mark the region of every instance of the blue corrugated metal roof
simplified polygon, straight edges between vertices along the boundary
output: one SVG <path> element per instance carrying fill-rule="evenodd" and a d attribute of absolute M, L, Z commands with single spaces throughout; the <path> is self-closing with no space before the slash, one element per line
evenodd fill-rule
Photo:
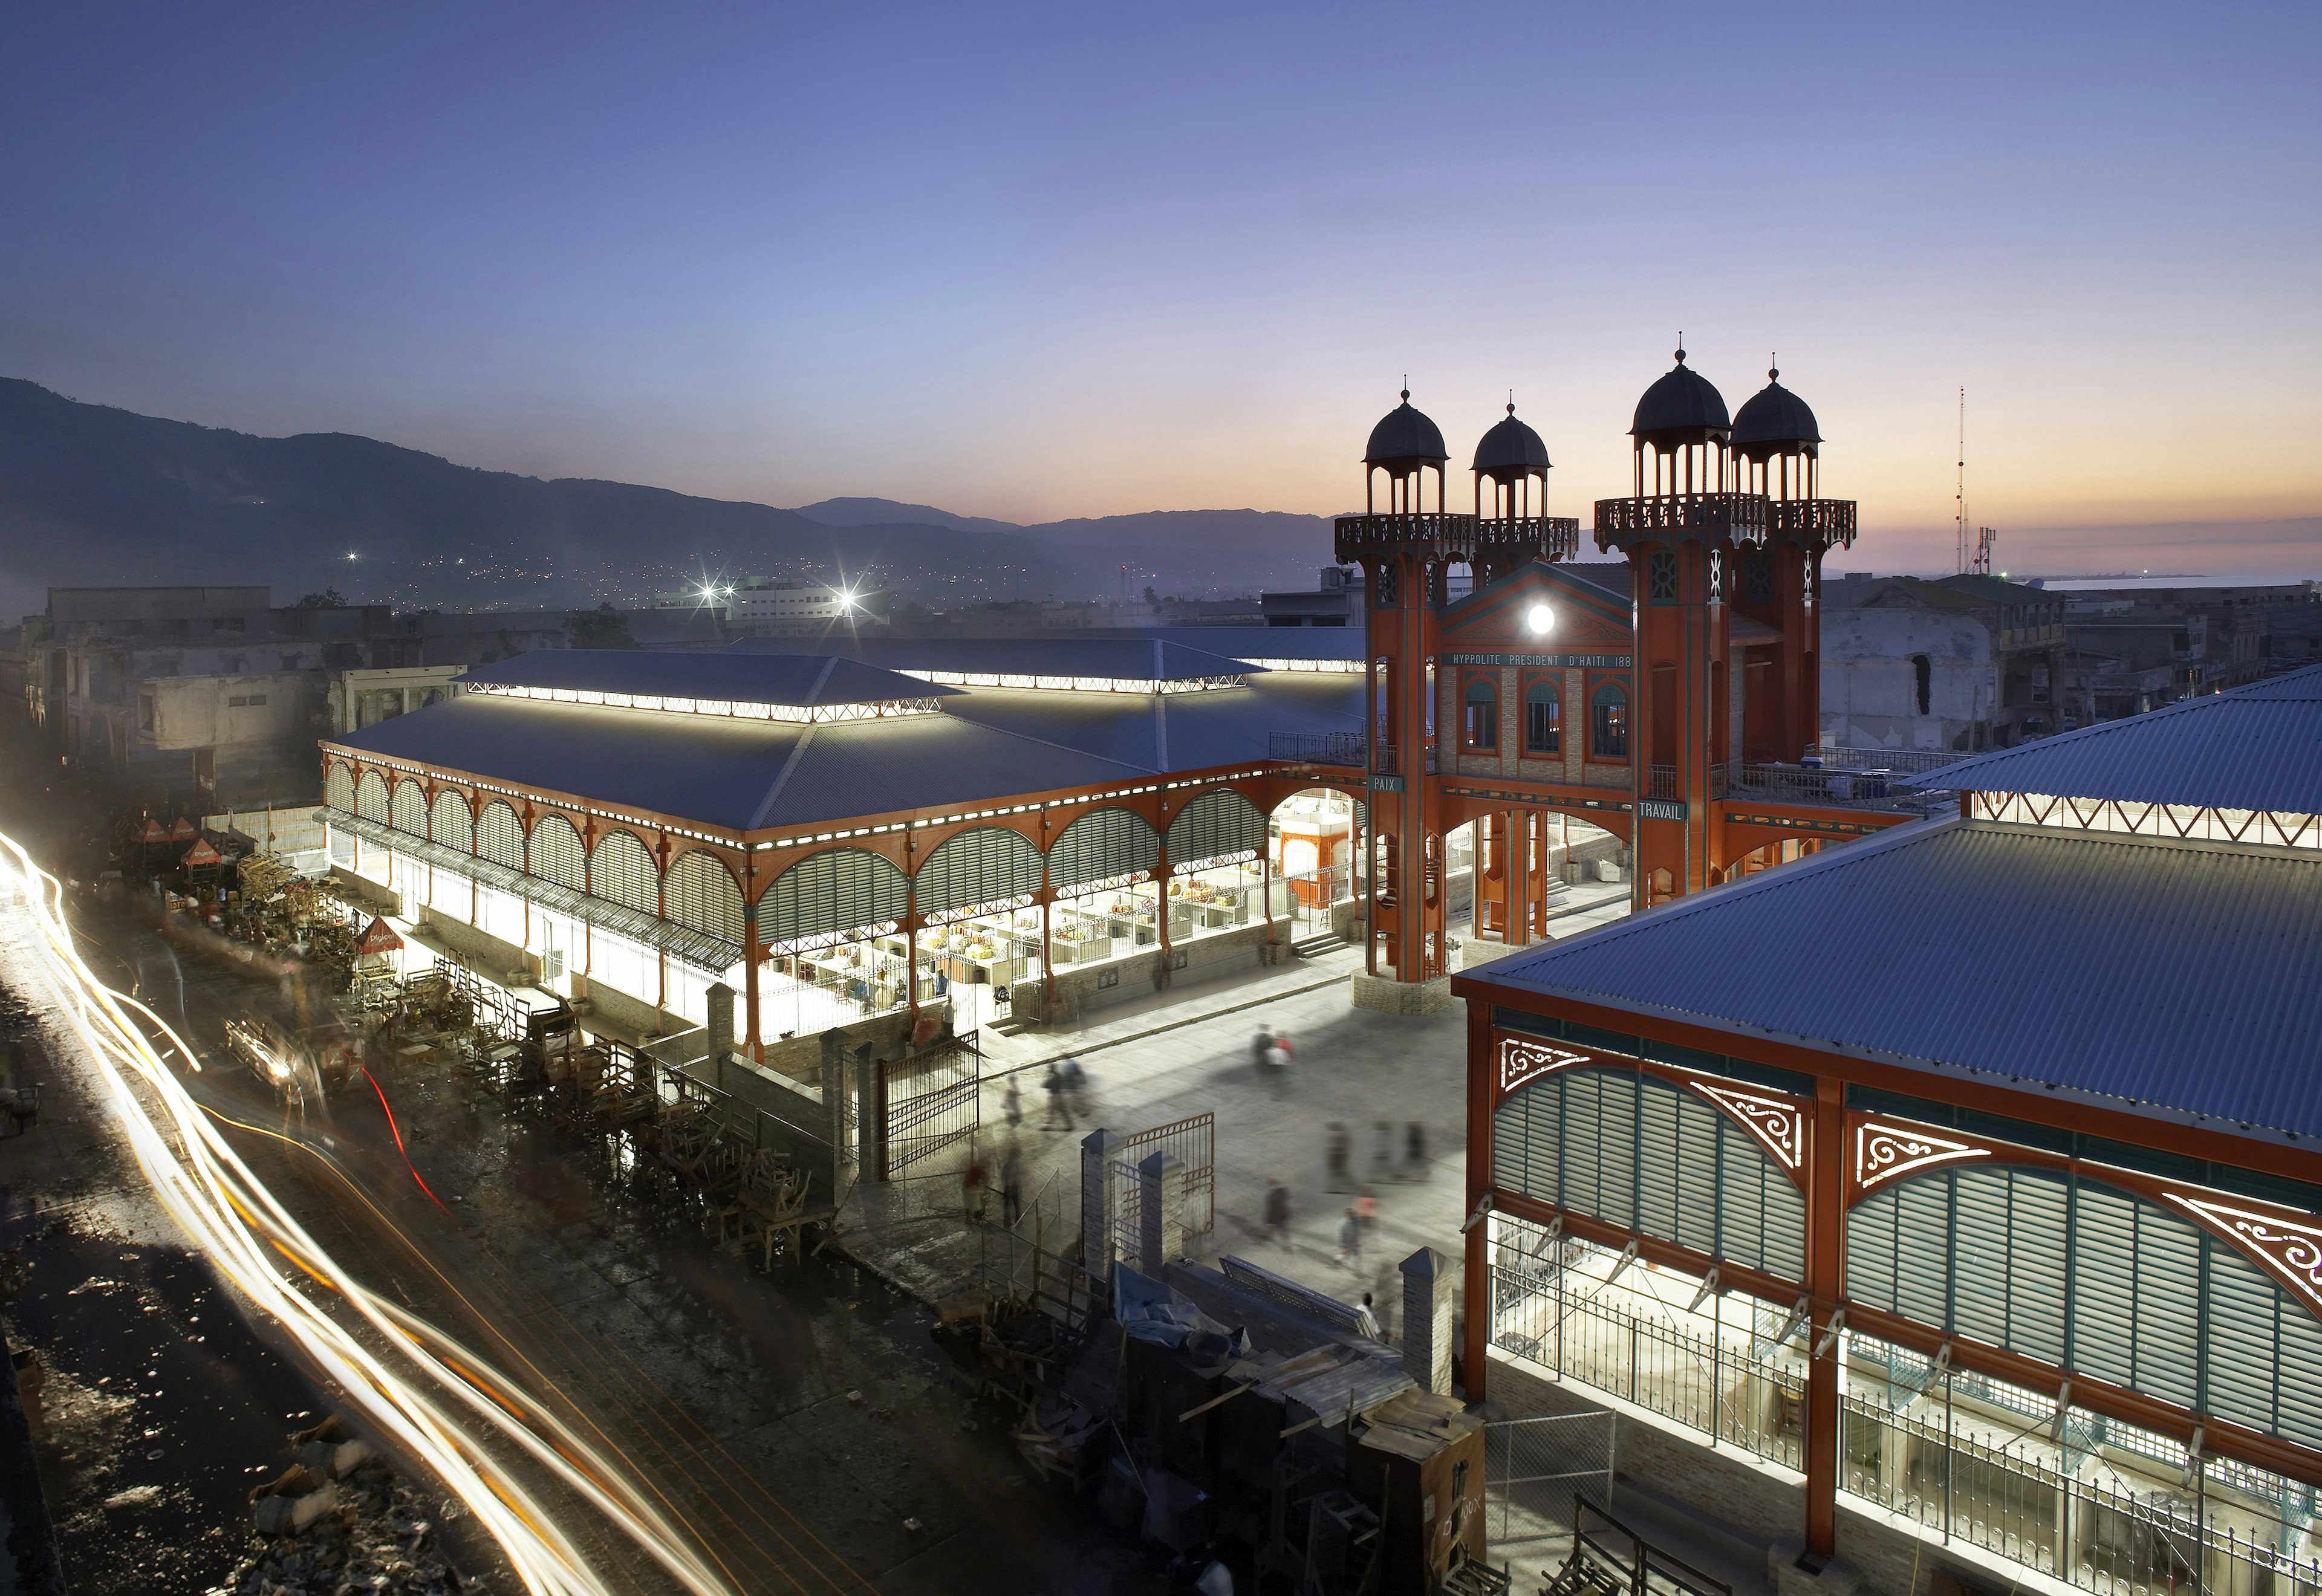
<path fill-rule="evenodd" d="M 2122 720 L 2105 722 L 1909 777 L 1901 785 L 2307 814 L 2322 813 L 2322 666 L 2315 666 L 2227 693 L 2193 698 Z"/>
<path fill-rule="evenodd" d="M 1161 772 L 1213 768 L 1269 758 L 1271 734 L 1279 732 L 1359 732 L 1364 683 L 1359 677 L 1284 672 L 1256 678 L 1245 688 L 1167 695 L 1046 692 L 1015 689 L 971 689 L 946 703 L 952 716 Z"/>
<path fill-rule="evenodd" d="M 1516 953 L 1458 979 L 1459 989 L 1489 1002 L 1496 990 L 1553 995 L 1751 1035 L 1828 1046 L 1923 1067 L 1979 1072 L 1993 1084 L 2064 1090 L 2242 1126 L 2322 1136 L 2322 854 L 1952 820 L 1911 826 L 1665 906 L 1544 950 Z"/>
<path fill-rule="evenodd" d="M 1240 660 L 1159 638 L 926 638 L 872 637 L 857 639 L 755 637 L 738 640 L 727 652 L 745 657 L 802 654 L 837 655 L 894 670 L 936 670 L 970 674 L 1074 677 L 1129 681 L 1170 681 L 1250 674 L 1258 669 Z"/>
<path fill-rule="evenodd" d="M 1150 770 L 945 715 L 806 725 L 468 695 L 334 739 L 347 748 L 737 830 L 774 828 L 1128 780 Z"/>
<path fill-rule="evenodd" d="M 471 668 L 464 679 L 470 683 L 807 707 L 885 702 L 946 694 L 953 690 L 850 659 L 809 653 L 757 654 L 673 652 L 635 650 L 561 650 L 525 652 L 498 662 Z"/>
<path fill-rule="evenodd" d="M 2322 663 L 2299 669 L 2233 690 L 2225 696 L 2236 698 L 2277 699 L 2310 702 L 2322 701 Z"/>

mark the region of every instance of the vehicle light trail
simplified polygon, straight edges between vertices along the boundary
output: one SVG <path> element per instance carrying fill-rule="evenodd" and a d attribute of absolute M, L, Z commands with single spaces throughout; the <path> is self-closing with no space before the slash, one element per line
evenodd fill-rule
<path fill-rule="evenodd" d="M 190 1062 L 195 1052 L 146 1005 L 99 980 L 76 949 L 62 911 L 62 886 L 11 838 L 0 834 L 0 891 L 20 901 L 29 949 L 69 1025 L 90 1053 L 111 1107 L 156 1195 L 188 1238 L 255 1308 L 273 1318 L 382 1435 L 436 1474 L 493 1536 L 527 1590 L 544 1596 L 612 1596 L 544 1504 L 498 1463 L 455 1416 L 455 1408 L 472 1415 L 478 1431 L 514 1443 L 557 1477 L 697 1596 L 732 1596 L 733 1583 L 706 1564 L 626 1474 L 453 1337 L 375 1296 L 349 1277 L 252 1173 L 166 1064 L 145 1025 Z M 376 1334 L 378 1351 L 298 1287 L 303 1276 L 336 1293 Z"/>

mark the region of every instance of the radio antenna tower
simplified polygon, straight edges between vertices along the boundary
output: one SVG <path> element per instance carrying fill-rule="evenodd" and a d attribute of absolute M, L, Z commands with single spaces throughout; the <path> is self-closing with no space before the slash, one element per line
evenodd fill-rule
<path fill-rule="evenodd" d="M 1968 560 L 1964 497 L 1964 386 L 1959 391 L 1957 467 L 1958 474 L 1955 494 L 1955 571 L 1965 572 L 1968 569 Z"/>

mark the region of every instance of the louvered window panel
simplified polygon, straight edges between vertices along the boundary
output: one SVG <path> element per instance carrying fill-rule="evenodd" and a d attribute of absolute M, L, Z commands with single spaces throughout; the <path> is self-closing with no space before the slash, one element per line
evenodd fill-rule
<path fill-rule="evenodd" d="M 761 906 L 761 936 L 779 943 L 900 919 L 907 913 L 909 881 L 901 871 L 884 857 L 857 849 L 836 849 L 805 857 L 777 876 Z"/>
<path fill-rule="evenodd" d="M 2065 1276 L 2071 1252 L 2067 1218 L 2069 1190 L 2065 1181 L 2047 1173 L 2017 1169 L 2010 1172 L 2008 1345 L 2028 1354 L 2059 1365 L 2064 1358 Z"/>
<path fill-rule="evenodd" d="M 2244 1255 L 2168 1208 L 2098 1181 L 2002 1165 L 1924 1174 L 1864 1199 L 1849 1215 L 1846 1265 L 1849 1299 L 2136 1391 L 2152 1398 L 2308 1445 L 2322 1439 L 2322 1322 Z"/>
<path fill-rule="evenodd" d="M 1044 862 L 1036 845 L 1016 831 L 999 827 L 978 827 L 955 834 L 937 846 L 921 864 L 914 882 L 918 913 L 930 914 L 1001 900 L 1039 890 Z"/>
<path fill-rule="evenodd" d="M 1995 1345 L 2007 1345 L 2008 1216 L 2006 1172 L 1984 1170 L 1955 1176 L 1956 1247 L 1954 1254 L 1953 1313 L 1958 1332 Z"/>
<path fill-rule="evenodd" d="M 543 880 L 578 892 L 585 890 L 585 853 L 577 831 L 562 816 L 551 814 L 537 819 L 530 846 L 532 873 Z"/>
<path fill-rule="evenodd" d="M 1795 1185 L 1754 1137 L 1699 1097 L 1653 1076 L 1625 1071 L 1576 1069 L 1558 1072 L 1510 1096 L 1494 1116 L 1495 1183 L 1583 1215 L 1791 1280 L 1803 1273 L 1804 1203 Z"/>
<path fill-rule="evenodd" d="M 485 808 L 477 825 L 474 852 L 478 857 L 518 871 L 525 870 L 525 839 L 520 821 L 512 807 L 504 801 L 495 800 Z"/>
<path fill-rule="evenodd" d="M 1724 1122 L 1722 1114 L 1687 1093 L 1679 1096 L 1678 1138 L 1673 1167 L 1679 1172 L 1684 1191 L 1677 1212 L 1676 1241 L 1702 1253 L 1719 1256 L 1720 1153 L 1719 1139 Z"/>
<path fill-rule="evenodd" d="M 1678 1156 L 1680 1094 L 1649 1090 L 1640 1092 L 1637 1112 L 1636 1228 L 1647 1235 L 1674 1240 L 1678 1233 L 1684 1169 Z"/>
<path fill-rule="evenodd" d="M 2205 1236 L 2193 1224 L 2153 1204 L 2138 1202 L 2137 1248 L 2135 1263 L 2135 1289 L 2137 1301 L 2134 1348 L 2137 1388 L 2190 1408 L 2199 1405 L 2199 1316 L 2187 1309 L 2200 1300 L 2200 1269 Z M 2096 1182 L 2082 1181 L 2083 1190 L 2096 1188 Z"/>
<path fill-rule="evenodd" d="M 389 820 L 389 800 L 386 784 L 380 773 L 374 770 L 365 772 L 356 789 L 356 813 L 360 817 L 384 824 Z"/>
<path fill-rule="evenodd" d="M 473 836 L 472 818 L 464 799 L 458 792 L 448 789 L 438 791 L 433 808 L 433 841 L 462 853 L 472 853 Z"/>
<path fill-rule="evenodd" d="M 1897 1293 L 1896 1311 L 1917 1318 L 1923 1322 L 1952 1327 L 1951 1260 L 1954 1252 L 1951 1178 L 1947 1172 L 1934 1181 L 1908 1183 L 1893 1194 L 1897 1212 L 1895 1271 Z"/>
<path fill-rule="evenodd" d="M 405 780 L 396 785 L 391 802 L 391 823 L 397 830 L 423 838 L 427 836 L 427 802 L 416 780 Z"/>
<path fill-rule="evenodd" d="M 1847 1296 L 1852 1300 L 1881 1311 L 1898 1312 L 1896 1263 L 1898 1244 L 1898 1215 L 1894 1191 L 1874 1194 L 1855 1205 L 1846 1215 L 1845 1275 Z"/>
<path fill-rule="evenodd" d="M 2237 1253 L 2206 1237 L 2208 1248 L 2207 1331 L 2204 1406 L 2214 1416 L 2270 1433 L 2274 1430 L 2273 1391 L 2277 1378 L 2276 1289 L 2256 1266 Z"/>
<path fill-rule="evenodd" d="M 326 775 L 326 806 L 342 813 L 352 814 L 354 803 L 354 784 L 349 771 L 344 765 L 334 762 L 329 766 Z"/>
<path fill-rule="evenodd" d="M 1160 835 L 1149 823 L 1130 810 L 1109 807 L 1090 811 L 1071 823 L 1053 844 L 1047 857 L 1049 885 L 1060 889 L 1155 868 L 1159 859 Z"/>
<path fill-rule="evenodd" d="M 1219 789 L 1197 797 L 1170 822 L 1167 836 L 1168 852 L 1173 862 L 1209 859 L 1240 852 L 1263 850 L 1268 834 L 1266 817 L 1246 796 L 1233 789 Z"/>
<path fill-rule="evenodd" d="M 2308 1447 L 2322 1446 L 2322 1321 L 2284 1294 L 2279 1303 L 2280 1363 L 2276 1382 L 2279 1432 L 2285 1438 Z"/>
<path fill-rule="evenodd" d="M 590 862 L 590 894 L 653 916 L 660 913 L 658 872 L 649 852 L 635 834 L 623 829 L 608 832 L 597 842 Z"/>
<path fill-rule="evenodd" d="M 2076 1194 L 2073 1256 L 2073 1363 L 2089 1375 L 2128 1387 L 2138 1387 L 2139 1296 L 2137 1283 L 2139 1205 L 2125 1194 L 2094 1183 L 2081 1182 Z"/>
<path fill-rule="evenodd" d="M 697 850 L 680 854 L 672 863 L 664 889 L 665 917 L 675 923 L 740 945 L 745 940 L 743 896 L 729 870 L 713 855 Z"/>

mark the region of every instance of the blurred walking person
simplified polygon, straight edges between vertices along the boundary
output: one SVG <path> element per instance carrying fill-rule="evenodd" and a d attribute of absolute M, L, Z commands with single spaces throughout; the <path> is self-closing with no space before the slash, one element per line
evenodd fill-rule
<path fill-rule="evenodd" d="M 1043 1083 L 1047 1099 L 1047 1110 L 1041 1128 L 1045 1131 L 1058 1128 L 1056 1122 L 1060 1117 L 1063 1121 L 1061 1128 L 1068 1132 L 1074 1128 L 1065 1081 L 1057 1064 L 1051 1062 Z"/>
<path fill-rule="evenodd" d="M 1275 1178 L 1269 1177 L 1265 1199 L 1264 1212 L 1265 1231 L 1267 1238 L 1280 1244 L 1287 1245 L 1286 1229 L 1290 1216 L 1289 1193 Z"/>
<path fill-rule="evenodd" d="M 1012 1228 L 1019 1220 L 1022 1210 L 1022 1161 L 1019 1145 L 1012 1135 L 1005 1145 L 1000 1167 L 1003 1225 Z"/>

